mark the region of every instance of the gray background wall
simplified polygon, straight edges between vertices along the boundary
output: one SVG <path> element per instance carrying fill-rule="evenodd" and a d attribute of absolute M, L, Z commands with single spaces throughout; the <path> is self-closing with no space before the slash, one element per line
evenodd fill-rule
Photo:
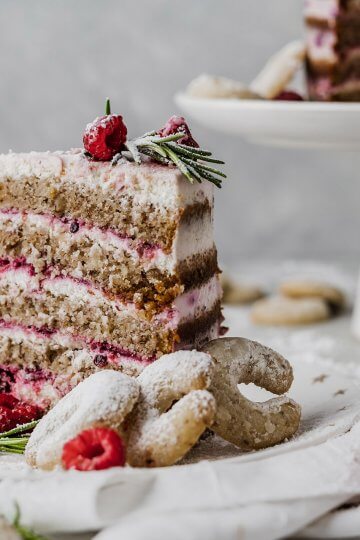
<path fill-rule="evenodd" d="M 171 97 L 192 78 L 203 71 L 250 81 L 270 54 L 302 32 L 301 0 L 175 0 L 0 0 L 0 151 L 22 151 L 66 148 L 80 145 L 83 126 L 102 111 L 105 95 L 111 96 L 114 110 L 123 113 L 132 136 L 159 126 L 176 110 Z M 222 191 L 216 193 L 216 233 L 221 256 L 225 262 L 252 257 L 303 257 L 341 259 L 359 257 L 360 207 L 359 156 L 355 153 L 320 151 L 294 151 L 256 147 L 234 138 L 208 132 L 193 123 L 195 137 L 226 160 L 230 179 Z"/>

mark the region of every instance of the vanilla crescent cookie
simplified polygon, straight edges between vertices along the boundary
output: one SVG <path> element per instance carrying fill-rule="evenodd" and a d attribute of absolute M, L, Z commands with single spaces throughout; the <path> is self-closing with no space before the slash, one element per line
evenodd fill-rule
<path fill-rule="evenodd" d="M 220 279 L 223 291 L 223 302 L 226 304 L 236 305 L 249 304 L 265 296 L 265 292 L 259 286 L 250 284 L 242 283 L 238 283 L 234 281 L 227 276 L 222 274 Z"/>
<path fill-rule="evenodd" d="M 126 417 L 131 411 L 139 397 L 140 388 L 136 380 L 115 370 L 102 370 L 88 377 L 57 403 L 40 421 L 31 435 L 25 451 L 25 458 L 29 465 L 49 470 L 60 464 L 63 445 L 84 430 L 95 427 L 107 427 L 118 430 Z"/>
<path fill-rule="evenodd" d="M 285 89 L 294 76 L 297 70 L 301 67 L 304 62 L 306 53 L 306 47 L 304 43 L 300 41 L 293 41 L 288 44 L 270 58 L 262 70 L 250 85 L 250 89 L 257 94 L 268 99 L 272 99 Z"/>
<path fill-rule="evenodd" d="M 156 467 L 172 465 L 182 458 L 198 440 L 204 430 L 212 424 L 214 418 L 216 405 L 214 397 L 206 390 L 210 386 L 213 369 L 213 361 L 207 353 L 192 351 L 180 351 L 162 356 L 159 360 L 148 366 L 137 378 L 141 390 L 139 400 L 124 424 L 123 433 L 127 441 L 127 455 L 129 464 L 138 467 Z"/>
<path fill-rule="evenodd" d="M 275 296 L 257 301 L 252 307 L 251 314 L 251 319 L 255 324 L 270 325 L 294 325 L 309 324 L 323 321 L 331 318 L 331 311 L 329 306 L 322 298 L 290 298 L 283 296 Z"/>
<path fill-rule="evenodd" d="M 293 380 L 292 368 L 286 359 L 271 349 L 256 342 L 241 338 L 219 338 L 210 342 L 201 349 L 211 355 L 214 361 L 215 368 L 210 389 L 216 400 L 217 408 L 214 422 L 211 428 L 218 435 L 246 451 L 264 448 L 277 444 L 294 435 L 298 429 L 301 415 L 301 410 L 299 405 L 285 396 L 274 398 L 262 403 L 253 402 L 245 398 L 238 389 L 238 384 L 243 383 L 247 384 L 252 383 L 275 394 L 282 394 L 290 388 Z"/>
<path fill-rule="evenodd" d="M 247 86 L 240 82 L 223 77 L 213 76 L 206 74 L 202 74 L 190 82 L 186 90 L 187 95 L 194 97 L 202 98 L 219 99 L 219 98 L 228 99 L 234 98 L 239 99 L 260 99 L 260 96 L 251 91 Z"/>
<path fill-rule="evenodd" d="M 332 311 L 336 313 L 344 308 L 346 300 L 345 301 L 345 296 L 342 291 L 338 288 L 329 284 L 310 280 L 293 279 L 283 282 L 280 286 L 279 290 L 284 295 L 291 298 L 318 298 L 324 300 L 330 307 Z"/>

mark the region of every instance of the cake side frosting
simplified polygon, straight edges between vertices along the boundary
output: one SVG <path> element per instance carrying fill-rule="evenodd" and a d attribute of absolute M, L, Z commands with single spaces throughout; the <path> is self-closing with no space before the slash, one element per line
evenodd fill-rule
<path fill-rule="evenodd" d="M 90 277 L 117 294 L 135 294 L 139 289 L 144 292 L 145 300 L 153 298 L 158 283 L 163 282 L 169 292 L 169 300 L 181 291 L 181 282 L 189 283 L 192 276 L 199 276 L 195 286 L 207 280 L 216 269 L 216 252 L 213 240 L 212 223 L 213 189 L 211 183 L 191 184 L 176 169 L 154 164 L 119 164 L 114 167 L 109 163 L 91 162 L 79 152 L 74 153 L 30 154 L 30 158 L 23 154 L 0 155 L 1 220 L 3 237 L 0 247 L 0 255 L 25 256 L 37 269 L 46 254 L 46 264 L 65 272 L 64 266 L 69 265 L 69 274 L 86 279 Z M 81 177 L 86 185 L 85 195 L 79 193 L 83 185 Z M 104 201 L 102 194 L 104 184 L 108 192 Z M 112 272 L 121 265 L 121 274 Z M 120 184 L 116 191 L 108 187 Z M 136 199 L 138 193 L 141 203 Z M 170 288 L 175 287 L 172 295 Z M 180 290 L 175 286 L 180 283 Z"/>
<path fill-rule="evenodd" d="M 91 162 L 79 152 L 53 153 L 10 154 L 0 156 L 0 345 L 0 364 L 17 371 L 12 387 L 15 394 L 35 401 L 36 391 L 40 400 L 52 402 L 73 385 L 75 365 L 53 360 L 64 355 L 87 358 L 86 374 L 95 369 L 99 354 L 103 362 L 128 373 L 137 373 L 149 362 L 172 350 L 191 347 L 218 336 L 222 319 L 216 250 L 213 238 L 213 187 L 208 183 L 191 185 L 176 169 L 150 163 L 142 165 Z M 42 384 L 25 384 L 27 369 L 36 374 Z M 97 204 L 85 206 L 78 198 L 79 190 Z M 104 193 L 113 206 L 105 205 L 101 213 L 98 206 L 104 204 Z"/>
<path fill-rule="evenodd" d="M 151 204 L 163 210 L 180 208 L 197 203 L 212 202 L 213 194 L 213 187 L 211 183 L 192 184 L 183 180 L 183 176 L 177 168 L 170 166 L 164 166 L 150 161 L 139 166 L 130 162 L 120 162 L 114 165 L 109 162 L 90 161 L 79 148 L 68 152 L 31 152 L 27 154 L 17 153 L 0 154 L 0 179 L 9 178 L 19 182 L 32 178 L 45 182 L 51 180 L 58 184 L 76 181 L 77 185 L 99 194 L 102 192 L 118 199 L 120 205 L 129 192 L 135 205 L 147 206 Z"/>
<path fill-rule="evenodd" d="M 307 66 L 308 86 L 310 98 L 319 100 L 360 101 L 360 3 L 346 0 L 306 0 L 305 11 L 307 54 Z"/>
<path fill-rule="evenodd" d="M 155 332 L 155 324 L 159 326 L 158 332 L 170 330 L 177 327 L 186 321 L 199 318 L 205 311 L 211 311 L 220 298 L 221 292 L 219 281 L 215 275 L 203 285 L 178 296 L 171 305 L 151 314 L 144 309 L 138 308 L 133 302 L 125 302 L 120 298 L 110 296 L 90 283 L 83 282 L 72 278 L 60 276 L 43 278 L 35 274 L 34 268 L 26 263 L 14 266 L 6 260 L 6 265 L 0 268 L 0 319 L 11 318 L 11 310 L 18 311 L 18 321 L 20 316 L 31 325 L 36 326 L 35 320 L 39 320 L 41 326 L 55 328 L 56 320 L 60 329 L 64 323 L 63 318 L 68 317 L 72 320 L 75 328 L 75 315 L 78 310 L 81 314 L 80 324 L 85 328 L 89 325 L 95 325 L 95 314 L 89 312 L 93 310 L 99 313 L 100 335 L 108 338 L 120 331 L 126 333 L 123 327 L 127 321 L 136 318 L 142 319 L 144 325 L 150 322 Z M 94 334 L 94 328 L 89 329 L 90 334 Z M 85 317 L 86 310 L 90 314 Z M 70 321 L 67 326 L 71 325 Z"/>

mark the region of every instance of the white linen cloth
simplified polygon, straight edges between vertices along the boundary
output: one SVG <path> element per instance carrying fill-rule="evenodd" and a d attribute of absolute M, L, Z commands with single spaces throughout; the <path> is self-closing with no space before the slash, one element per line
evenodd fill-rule
<path fill-rule="evenodd" d="M 115 469 L 99 472 L 58 472 L 50 474 L 37 471 L 1 472 L 0 493 L 0 513 L 11 516 L 15 501 L 19 503 L 23 522 L 43 533 L 101 530 L 96 540 L 109 540 L 121 538 L 128 540 L 175 540 L 179 539 L 196 540 L 274 539 L 288 536 L 302 529 L 308 524 L 356 494 L 360 493 L 360 422 L 347 433 L 318 445 L 248 462 L 234 459 L 209 462 L 204 461 L 194 465 L 171 467 L 157 470 Z"/>

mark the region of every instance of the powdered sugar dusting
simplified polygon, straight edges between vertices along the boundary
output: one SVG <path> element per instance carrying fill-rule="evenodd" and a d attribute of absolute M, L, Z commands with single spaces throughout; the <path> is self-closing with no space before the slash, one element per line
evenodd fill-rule
<path fill-rule="evenodd" d="M 193 350 L 189 351 L 185 350 L 181 350 L 170 354 L 164 355 L 155 363 L 149 366 L 139 375 L 138 381 L 142 388 L 146 388 L 146 402 L 154 406 L 158 403 L 160 398 L 162 401 L 169 391 L 174 394 L 178 392 L 180 387 L 184 393 L 186 387 L 190 389 L 208 388 L 211 382 L 212 364 L 212 360 L 209 354 Z M 199 381 L 195 386 L 193 381 Z"/>
<path fill-rule="evenodd" d="M 137 378 L 141 388 L 139 402 L 130 416 L 126 430 L 128 438 L 128 452 L 130 464 L 134 466 L 163 466 L 170 465 L 181 459 L 196 442 L 207 426 L 211 425 L 215 412 L 215 399 L 206 389 L 210 386 L 213 369 L 213 362 L 209 354 L 194 351 L 180 351 L 164 356 L 159 360 L 145 369 Z"/>
<path fill-rule="evenodd" d="M 71 439 L 83 430 L 96 426 L 107 426 L 113 428 L 118 428 L 133 407 L 138 398 L 139 392 L 139 386 L 136 380 L 121 373 L 110 370 L 104 370 L 94 374 L 81 383 L 61 400 L 55 406 L 48 414 L 44 416 L 35 429 L 30 438 L 25 454 L 27 462 L 31 465 L 50 470 L 60 463 L 62 449 L 65 442 Z"/>

